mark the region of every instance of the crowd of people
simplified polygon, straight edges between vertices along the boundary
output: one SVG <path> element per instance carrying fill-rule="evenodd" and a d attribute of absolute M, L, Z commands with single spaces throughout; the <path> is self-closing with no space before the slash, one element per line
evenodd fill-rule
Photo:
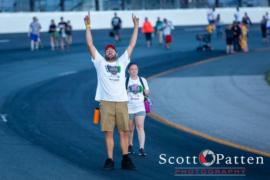
<path fill-rule="evenodd" d="M 243 52 L 247 52 L 249 51 L 248 44 L 248 35 L 249 29 L 253 24 L 247 12 L 245 12 L 243 16 L 238 6 L 234 14 L 234 20 L 232 24 L 226 25 L 225 29 L 223 31 L 223 23 L 221 22 L 221 18 L 220 14 L 216 14 L 216 12 L 215 8 L 210 9 L 207 14 L 208 25 L 207 26 L 206 30 L 210 38 L 210 43 L 214 32 L 216 32 L 216 34 L 217 38 L 221 38 L 224 34 L 225 35 L 226 43 L 226 51 L 229 55 L 230 54 L 241 51 Z M 262 41 L 266 43 L 268 42 L 268 37 L 270 30 L 270 21 L 268 16 L 268 12 L 266 12 L 263 16 L 261 21 L 261 25 Z"/>
<path fill-rule="evenodd" d="M 152 47 L 152 40 L 155 36 L 157 38 L 158 44 L 163 45 L 165 41 L 165 47 L 169 49 L 172 42 L 172 31 L 174 27 L 171 21 L 170 21 L 165 18 L 162 20 L 158 17 L 154 27 L 147 17 L 146 17 L 141 28 L 141 32 L 145 37 L 147 47 Z M 50 39 L 50 45 L 52 51 L 59 49 L 60 50 L 64 50 L 72 45 L 72 33 L 73 29 L 70 21 L 65 21 L 62 16 L 59 23 L 57 24 L 54 19 L 51 20 L 48 31 Z M 37 17 L 33 17 L 33 19 L 29 26 L 29 33 L 28 33 L 30 40 L 30 48 L 32 51 L 37 50 L 42 47 L 41 34 L 41 30 L 42 28 L 39 22 Z M 111 21 L 112 30 L 109 32 L 109 36 L 114 38 L 115 42 L 121 41 L 120 31 L 122 27 L 122 21 L 120 17 L 114 12 L 114 16 Z"/>
<path fill-rule="evenodd" d="M 57 26 L 52 18 L 49 28 L 50 39 L 51 49 L 54 50 L 59 47 L 59 43 L 60 45 L 61 50 L 63 50 L 66 48 L 69 48 L 72 43 L 72 28 L 71 23 L 69 20 L 66 22 L 65 22 L 63 17 L 61 17 L 59 22 Z"/>
<path fill-rule="evenodd" d="M 146 44 L 148 48 L 152 46 L 152 41 L 153 37 L 157 37 L 158 42 L 161 46 L 165 41 L 165 46 L 168 50 L 170 47 L 171 42 L 172 44 L 172 31 L 174 28 L 174 27 L 171 21 L 169 21 L 165 18 L 164 17 L 163 22 L 160 17 L 158 17 L 155 23 L 155 26 L 152 25 L 152 24 L 146 16 L 142 26 L 141 31 L 144 35 L 145 36 Z"/>
<path fill-rule="evenodd" d="M 217 38 L 219 39 L 226 38 L 226 52 L 229 54 L 234 53 L 240 51 L 247 52 L 249 51 L 248 44 L 248 35 L 249 29 L 253 24 L 247 12 L 242 13 L 239 7 L 237 7 L 235 12 L 233 15 L 234 20 L 232 24 L 226 25 L 222 22 L 222 18 L 220 14 L 216 12 L 216 8 L 211 8 L 207 13 L 208 24 L 206 28 L 207 35 L 205 39 L 205 37 L 196 38 L 199 40 L 207 40 L 205 45 L 197 49 L 205 49 L 212 50 L 211 40 L 215 32 Z M 146 45 L 149 49 L 153 43 L 153 38 L 156 38 L 158 44 L 163 46 L 169 49 L 173 39 L 172 36 L 172 31 L 174 27 L 171 21 L 170 21 L 165 18 L 162 20 L 158 16 L 154 25 L 146 16 L 144 20 L 141 27 L 141 33 L 145 36 Z M 58 24 L 52 19 L 48 30 L 50 38 L 50 42 L 51 50 L 53 51 L 57 49 L 62 50 L 68 49 L 72 43 L 72 27 L 70 21 L 65 21 L 62 16 Z M 37 17 L 33 17 L 33 20 L 30 25 L 28 34 L 31 41 L 30 46 L 32 51 L 38 49 L 42 47 L 42 43 L 40 33 L 42 27 L 38 21 Z M 120 33 L 122 26 L 122 21 L 120 17 L 115 12 L 111 22 L 112 29 L 109 33 L 110 36 L 114 38 L 115 42 L 121 41 L 121 37 Z M 268 11 L 263 16 L 260 24 L 263 43 L 268 43 L 268 37 L 270 33 L 270 21 Z"/>
<path fill-rule="evenodd" d="M 158 42 L 161 46 L 165 40 L 165 46 L 166 48 L 170 48 L 170 44 L 172 43 L 172 31 L 174 28 L 174 27 L 171 21 L 168 21 L 165 17 L 162 21 L 159 16 L 157 19 L 154 27 L 148 19 L 149 18 L 145 18 L 145 20 L 142 26 L 142 33 L 144 33 L 146 41 L 147 47 L 151 47 L 152 43 L 152 37 L 157 37 L 158 41 Z"/>
<path fill-rule="evenodd" d="M 166 48 L 170 48 L 170 44 L 172 43 L 172 33 L 171 33 L 174 28 L 174 27 L 171 21 L 169 21 L 165 18 L 164 17 L 163 22 L 159 16 L 156 21 L 155 26 L 151 23 L 147 17 L 146 16 L 142 25 L 141 30 L 141 31 L 145 37 L 146 43 L 146 45 L 148 48 L 152 46 L 152 43 L 153 37 L 157 37 L 158 42 L 161 46 L 165 40 L 165 46 Z M 114 16 L 111 21 L 112 29 L 109 34 L 112 38 L 113 36 L 115 40 L 117 42 L 121 41 L 120 30 L 122 26 L 122 22 L 121 18 L 116 14 L 118 13 L 114 13 Z"/>
<path fill-rule="evenodd" d="M 71 23 L 68 19 L 67 23 L 62 16 L 59 23 L 57 24 L 56 25 L 55 20 L 52 19 L 50 24 L 49 27 L 48 31 L 50 38 L 50 42 L 51 50 L 53 51 L 57 49 L 65 50 L 65 49 L 70 47 L 72 44 L 72 31 L 73 31 Z M 33 19 L 29 26 L 29 31 L 28 35 L 30 39 L 30 48 L 32 51 L 37 50 L 41 47 L 42 47 L 42 43 L 41 39 L 40 32 L 42 28 L 39 22 L 37 17 L 33 17 Z"/>

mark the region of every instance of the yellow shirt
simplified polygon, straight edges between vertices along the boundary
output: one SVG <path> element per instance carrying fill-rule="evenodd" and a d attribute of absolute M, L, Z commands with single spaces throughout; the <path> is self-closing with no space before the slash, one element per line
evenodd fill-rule
<path fill-rule="evenodd" d="M 209 24 L 206 29 L 208 33 L 213 33 L 214 30 L 214 26 Z"/>

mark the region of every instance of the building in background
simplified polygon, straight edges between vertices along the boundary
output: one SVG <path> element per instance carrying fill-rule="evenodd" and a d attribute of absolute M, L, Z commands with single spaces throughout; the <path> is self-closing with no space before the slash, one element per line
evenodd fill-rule
<path fill-rule="evenodd" d="M 204 8 L 213 6 L 220 7 L 236 7 L 234 6 L 247 7 L 270 6 L 270 0 L 0 0 L 0 11 L 3 12 L 40 11 L 80 11 L 93 10 L 97 11 L 104 10 L 129 10 L 152 9 L 167 9 L 190 8 Z"/>

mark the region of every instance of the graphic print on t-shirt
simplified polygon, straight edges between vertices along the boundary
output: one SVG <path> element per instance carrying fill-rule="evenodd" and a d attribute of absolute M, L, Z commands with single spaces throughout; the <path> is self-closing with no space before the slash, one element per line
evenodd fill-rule
<path fill-rule="evenodd" d="M 118 65 L 114 66 L 110 65 L 106 65 L 105 67 L 107 72 L 110 74 L 109 77 L 110 80 L 115 81 L 119 81 L 120 77 L 120 75 L 119 75 L 121 71 L 121 66 Z"/>
<path fill-rule="evenodd" d="M 139 93 L 143 92 L 143 87 L 141 85 L 135 84 L 133 84 L 128 87 L 129 92 L 136 94 Z"/>
<path fill-rule="evenodd" d="M 121 67 L 120 66 L 116 66 L 106 65 L 106 69 L 108 73 L 109 71 L 112 75 L 116 75 L 116 74 L 121 72 Z"/>
<path fill-rule="evenodd" d="M 139 93 L 142 93 L 143 92 L 143 88 L 142 85 L 135 84 L 131 84 L 133 85 L 128 86 L 128 92 L 132 93 L 131 96 L 131 100 L 139 100 Z"/>

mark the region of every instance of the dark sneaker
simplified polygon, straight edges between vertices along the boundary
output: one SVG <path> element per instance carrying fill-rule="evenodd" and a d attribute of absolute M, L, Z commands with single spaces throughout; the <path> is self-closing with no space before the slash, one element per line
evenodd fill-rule
<path fill-rule="evenodd" d="M 132 170 L 136 169 L 136 168 L 132 161 L 128 156 L 127 158 L 123 158 L 121 164 L 121 168 L 127 170 Z"/>
<path fill-rule="evenodd" d="M 114 168 L 114 161 L 111 159 L 107 159 L 105 162 L 103 169 L 104 168 L 106 170 L 113 170 Z"/>
<path fill-rule="evenodd" d="M 128 154 L 135 154 L 135 150 L 134 152 L 133 147 L 132 145 L 129 145 L 128 150 Z"/>
<path fill-rule="evenodd" d="M 146 157 L 147 154 L 145 152 L 143 148 L 140 148 L 138 154 L 140 156 Z"/>

